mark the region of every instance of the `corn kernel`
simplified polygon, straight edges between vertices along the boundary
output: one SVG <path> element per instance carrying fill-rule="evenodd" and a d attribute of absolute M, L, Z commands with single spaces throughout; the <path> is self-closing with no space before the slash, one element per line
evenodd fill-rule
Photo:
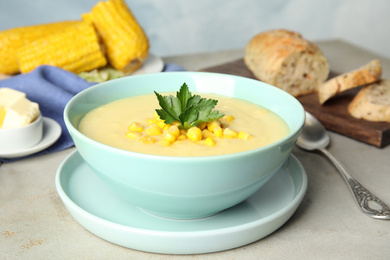
<path fill-rule="evenodd" d="M 214 129 L 214 136 L 217 137 L 222 137 L 223 135 L 223 131 L 221 127 L 219 126 L 215 126 Z"/>
<path fill-rule="evenodd" d="M 140 140 L 142 143 L 151 144 L 156 142 L 156 139 L 150 136 L 145 135 L 147 136 L 142 136 Z"/>
<path fill-rule="evenodd" d="M 202 123 L 197 126 L 202 130 L 206 128 L 207 126 L 207 122 L 203 123 Z"/>
<path fill-rule="evenodd" d="M 168 134 L 167 132 L 164 136 L 164 139 L 170 142 L 172 142 L 176 141 L 176 138 L 178 138 L 174 135 L 168 132 Z"/>
<path fill-rule="evenodd" d="M 132 139 L 136 139 L 140 137 L 141 135 L 141 133 L 139 132 L 129 131 L 126 135 L 126 137 Z"/>
<path fill-rule="evenodd" d="M 162 146 L 163 146 L 167 147 L 171 145 L 171 142 L 165 139 L 161 139 L 158 143 Z"/>
<path fill-rule="evenodd" d="M 171 124 L 174 125 L 179 126 L 182 124 L 178 121 L 175 121 Z"/>
<path fill-rule="evenodd" d="M 168 131 L 170 126 L 172 125 L 167 124 L 166 123 L 162 129 L 164 131 Z"/>
<path fill-rule="evenodd" d="M 216 120 L 214 120 L 212 121 L 207 123 L 207 127 L 209 131 L 214 132 L 214 128 L 217 126 L 220 126 L 220 122 Z"/>
<path fill-rule="evenodd" d="M 138 132 L 142 133 L 141 132 L 144 130 L 141 124 L 137 122 L 134 122 L 130 124 L 128 128 L 128 130 Z"/>
<path fill-rule="evenodd" d="M 207 137 L 205 140 L 205 144 L 208 146 L 215 146 L 215 142 L 213 138 L 211 137 Z"/>
<path fill-rule="evenodd" d="M 177 138 L 177 140 L 183 140 L 187 139 L 187 136 L 184 134 L 180 134 Z"/>
<path fill-rule="evenodd" d="M 154 113 L 154 117 L 158 120 L 160 120 L 160 116 L 158 114 L 156 110 Z"/>
<path fill-rule="evenodd" d="M 146 120 L 148 124 L 156 124 L 157 122 L 158 121 L 154 118 L 150 118 Z"/>
<path fill-rule="evenodd" d="M 207 137 L 211 137 L 212 135 L 212 134 L 209 130 L 205 129 L 202 131 L 202 136 L 205 140 Z"/>
<path fill-rule="evenodd" d="M 223 130 L 223 137 L 226 138 L 234 138 L 238 136 L 238 133 L 235 131 L 228 128 L 227 128 Z"/>
<path fill-rule="evenodd" d="M 230 115 L 226 115 L 224 116 L 220 119 L 228 122 L 234 121 L 233 120 L 235 119 L 234 116 Z"/>
<path fill-rule="evenodd" d="M 168 130 L 168 134 L 169 133 L 175 136 L 176 137 L 178 137 L 180 135 L 180 131 L 177 125 L 171 125 Z"/>
<path fill-rule="evenodd" d="M 251 138 L 252 136 L 248 133 L 244 131 L 240 131 L 238 135 L 238 138 L 241 139 L 247 140 Z"/>
<path fill-rule="evenodd" d="M 146 134 L 149 135 L 158 135 L 162 134 L 162 130 L 155 124 L 152 124 L 148 126 L 145 130 Z"/>
<path fill-rule="evenodd" d="M 190 140 L 195 141 L 200 141 L 202 138 L 202 132 L 200 128 L 196 127 L 191 127 L 187 132 L 187 136 Z"/>
<path fill-rule="evenodd" d="M 162 129 L 163 129 L 166 124 L 164 120 L 158 119 L 156 124 L 158 124 L 156 125 Z"/>
<path fill-rule="evenodd" d="M 187 134 L 187 130 L 181 129 L 180 130 L 180 134 L 186 135 Z"/>

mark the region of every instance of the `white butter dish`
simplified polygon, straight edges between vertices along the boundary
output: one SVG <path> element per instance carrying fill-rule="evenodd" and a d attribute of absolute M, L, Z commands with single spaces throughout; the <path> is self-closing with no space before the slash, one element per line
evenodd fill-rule
<path fill-rule="evenodd" d="M 34 146 L 40 142 L 42 138 L 43 129 L 42 116 L 43 115 L 39 115 L 39 117 L 31 123 L 22 127 L 5 129 L 0 129 L 0 150 L 19 150 L 29 148 Z"/>

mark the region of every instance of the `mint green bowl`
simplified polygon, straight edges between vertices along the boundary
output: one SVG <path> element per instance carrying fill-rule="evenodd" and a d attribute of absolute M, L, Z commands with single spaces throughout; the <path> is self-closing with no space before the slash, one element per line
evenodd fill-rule
<path fill-rule="evenodd" d="M 110 81 L 96 85 L 83 91 L 70 100 L 64 111 L 64 118 L 67 128 L 73 139 L 78 151 L 92 171 L 115 193 L 129 202 L 140 207 L 153 214 L 164 217 L 179 219 L 192 219 L 210 216 L 235 205 L 245 200 L 261 188 L 280 168 L 288 157 L 294 145 L 303 126 L 305 117 L 302 105 L 293 97 L 287 93 L 277 88 L 259 81 L 241 77 L 222 74 L 199 72 L 167 72 L 127 77 Z M 192 92 L 207 93 L 213 93 L 247 100 L 260 105 L 279 115 L 289 126 L 290 132 L 288 136 L 274 143 L 260 148 L 232 154 L 216 156 L 192 157 L 181 157 L 150 155 L 127 151 L 105 145 L 87 137 L 77 130 L 78 125 L 82 117 L 91 110 L 107 103 L 126 97 L 152 93 L 154 90 L 158 92 L 177 91 L 185 81 Z"/>

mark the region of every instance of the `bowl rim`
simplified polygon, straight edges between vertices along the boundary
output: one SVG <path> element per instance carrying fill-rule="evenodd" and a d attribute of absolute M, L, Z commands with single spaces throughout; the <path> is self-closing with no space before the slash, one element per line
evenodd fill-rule
<path fill-rule="evenodd" d="M 305 111 L 301 103 L 293 96 L 287 92 L 281 89 L 261 81 L 241 76 L 210 72 L 179 71 L 175 72 L 165 72 L 144 74 L 124 77 L 96 84 L 80 92 L 70 99 L 64 109 L 63 115 L 66 127 L 69 128 L 68 131 L 92 143 L 105 149 L 108 149 L 116 153 L 132 155 L 136 157 L 151 158 L 163 160 L 178 160 L 182 161 L 191 160 L 191 161 L 198 160 L 203 160 L 228 159 L 232 157 L 244 157 L 247 155 L 263 152 L 281 146 L 281 144 L 286 142 L 294 136 L 299 134 L 303 127 L 305 119 Z M 145 77 L 145 78 L 158 76 L 162 76 L 165 74 L 178 74 L 200 75 L 204 74 L 211 75 L 215 75 L 220 77 L 237 78 L 240 80 L 254 81 L 257 85 L 258 83 L 274 88 L 274 91 L 278 92 L 292 100 L 299 110 L 301 116 L 299 121 L 297 123 L 297 130 L 288 132 L 288 135 L 270 144 L 256 148 L 244 151 L 233 153 L 218 155 L 196 156 L 178 156 L 164 155 L 148 154 L 126 150 L 108 145 L 95 140 L 81 133 L 69 120 L 69 112 L 72 105 L 82 96 L 86 95 L 97 88 L 110 84 L 114 81 L 124 81 L 135 77 L 140 78 Z"/>

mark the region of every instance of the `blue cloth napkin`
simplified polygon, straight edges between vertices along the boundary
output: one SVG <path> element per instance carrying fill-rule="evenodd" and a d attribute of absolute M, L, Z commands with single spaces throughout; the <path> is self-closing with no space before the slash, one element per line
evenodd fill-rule
<path fill-rule="evenodd" d="M 164 64 L 163 72 L 164 70 L 164 72 L 177 71 L 186 71 L 186 69 L 181 66 L 177 64 L 171 63 L 166 63 L 168 64 Z"/>
<path fill-rule="evenodd" d="M 53 119 L 59 123 L 62 129 L 62 133 L 58 140 L 51 146 L 40 152 L 23 158 L 55 152 L 72 147 L 74 143 L 67 130 L 63 118 L 63 112 L 66 105 L 73 96 L 96 83 L 91 83 L 70 72 L 64 70 L 53 66 L 44 65 L 37 68 L 30 73 L 22 74 L 4 80 L 0 80 L 0 88 L 6 87 L 25 92 L 28 99 L 39 104 L 42 115 Z M 175 64 L 165 64 L 163 70 L 164 72 L 175 71 L 185 71 L 185 69 L 179 65 Z M 10 162 L 22 158 L 10 159 L 0 158 L 0 165 L 4 162 Z"/>
<path fill-rule="evenodd" d="M 97 83 L 90 83 L 72 73 L 53 66 L 41 66 L 29 73 L 22 74 L 0 81 L 0 88 L 5 87 L 25 92 L 28 99 L 39 104 L 40 109 L 42 116 L 52 118 L 60 124 L 62 131 L 61 135 L 58 140 L 53 145 L 42 151 L 34 155 L 49 153 L 59 151 L 71 147 L 73 142 L 68 132 L 67 132 L 63 118 L 63 111 L 67 103 L 74 95 Z M 0 158 L 0 163 L 13 161 L 16 159 L 8 159 Z"/>

